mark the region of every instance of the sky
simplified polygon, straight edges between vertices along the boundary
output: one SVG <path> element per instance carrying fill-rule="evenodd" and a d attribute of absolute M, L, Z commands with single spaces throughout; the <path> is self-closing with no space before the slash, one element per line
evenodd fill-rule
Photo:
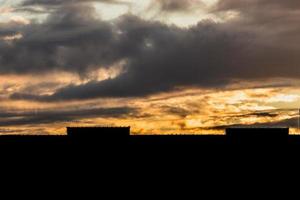
<path fill-rule="evenodd" d="M 290 127 L 292 133 L 298 133 L 298 116 L 300 104 L 300 24 L 300 0 L 138 0 L 0 0 L 0 134 L 65 134 L 67 126 L 130 126 L 133 134 L 223 134 L 226 127 Z"/>

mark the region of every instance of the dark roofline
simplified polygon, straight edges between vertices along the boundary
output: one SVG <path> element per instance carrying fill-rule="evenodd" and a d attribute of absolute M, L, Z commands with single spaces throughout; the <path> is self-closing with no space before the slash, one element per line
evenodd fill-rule
<path fill-rule="evenodd" d="M 87 127 L 81 126 L 83 127 L 77 126 L 79 127 L 65 127 L 68 129 L 77 128 L 75 129 L 80 128 L 113 128 L 111 129 L 116 128 L 130 128 L 130 126 L 124 126 L 116 127 L 102 126 L 95 126 Z"/>
<path fill-rule="evenodd" d="M 239 126 L 235 127 L 230 127 L 225 129 L 225 130 L 230 129 L 290 129 L 290 127 L 242 127 L 244 126 L 238 127 Z"/>

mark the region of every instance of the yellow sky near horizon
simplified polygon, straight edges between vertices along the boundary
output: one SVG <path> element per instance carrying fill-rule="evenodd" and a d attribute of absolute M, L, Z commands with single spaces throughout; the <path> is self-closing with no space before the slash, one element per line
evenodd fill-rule
<path fill-rule="evenodd" d="M 65 134 L 67 126 L 131 126 L 132 134 L 222 134 L 227 126 L 233 125 L 240 126 L 284 126 L 291 127 L 291 134 L 300 133 L 297 127 L 298 108 L 300 107 L 300 80 L 291 78 L 281 79 L 258 79 L 252 82 L 241 82 L 237 80 L 223 88 L 188 87 L 169 92 L 154 94 L 142 97 L 114 98 L 98 98 L 86 100 L 79 100 L 47 102 L 33 100 L 16 100 L 10 99 L 10 95 L 17 93 L 29 93 L 33 95 L 50 95 L 59 89 L 71 85 L 82 85 L 89 82 L 114 79 L 124 72 L 123 65 L 120 61 L 112 66 L 106 66 L 87 73 L 82 77 L 75 73 L 63 71 L 48 71 L 43 74 L 0 74 L 0 134 Z M 219 0 L 203 0 L 201 5 L 192 8 L 187 12 L 162 12 L 153 0 L 138 1 L 134 0 L 121 0 L 130 4 L 119 4 L 93 3 L 98 17 L 104 20 L 112 20 L 127 13 L 139 16 L 144 19 L 158 21 L 184 28 L 192 26 L 203 20 L 211 20 L 218 23 L 222 23 L 237 17 L 239 13 L 231 12 L 214 14 L 210 10 Z M 28 25 L 35 20 L 42 22 L 47 16 L 25 12 L 14 12 L 14 5 L 18 4 L 20 0 L 10 1 L 0 0 L 0 29 L 2 24 L 19 25 Z M 81 116 L 75 112 L 85 111 L 89 109 L 110 108 L 132 108 L 138 112 L 132 111 L 126 114 L 118 116 Z M 10 44 L 19 41 L 24 36 L 20 33 L 10 35 L 0 36 L 0 40 Z M 46 121 L 43 117 L 53 117 L 53 112 L 61 111 L 71 119 L 62 120 L 50 119 Z M 27 119 L 27 113 L 31 113 L 33 119 Z"/>
<path fill-rule="evenodd" d="M 31 124 L 16 126 L 2 126 L 1 130 L 15 130 L 10 132 L 14 133 L 25 132 L 38 133 L 42 132 L 52 134 L 65 134 L 65 127 L 70 126 L 131 126 L 131 130 L 133 134 L 179 134 L 186 133 L 190 134 L 194 133 L 199 134 L 220 134 L 224 133 L 224 128 L 229 125 L 244 124 L 242 125 L 265 124 L 293 119 L 297 117 L 298 111 L 297 109 L 300 98 L 300 87 L 285 87 L 247 88 L 247 84 L 242 88 L 227 88 L 226 90 L 187 88 L 183 88 L 178 91 L 157 94 L 141 98 L 105 98 L 82 101 L 60 102 L 41 102 L 13 100 L 6 99 L 9 94 L 24 89 L 18 85 L 26 82 L 26 78 L 22 79 L 20 75 L 19 78 L 14 78 L 6 77 L 7 80 L 1 79 L 0 84 L 0 94 L 2 94 L 2 101 L 0 110 L 16 112 L 34 111 L 37 116 L 46 111 L 83 109 L 90 108 L 97 108 L 130 107 L 138 109 L 138 114 L 134 113 L 118 117 L 94 117 L 79 118 L 72 121 L 62 121 L 51 123 Z M 59 79 L 57 84 L 74 81 L 71 77 L 66 76 L 61 83 Z M 35 84 L 41 84 L 41 80 L 37 79 Z M 292 128 L 290 132 L 297 133 L 296 129 Z M 283 123 L 279 126 L 290 126 Z M 44 89 L 49 91 L 49 86 Z"/>

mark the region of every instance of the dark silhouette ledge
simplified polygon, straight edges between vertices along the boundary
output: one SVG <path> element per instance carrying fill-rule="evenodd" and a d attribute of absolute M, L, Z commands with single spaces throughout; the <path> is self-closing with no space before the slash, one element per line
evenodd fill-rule
<path fill-rule="evenodd" d="M 58 147 L 67 145 L 84 146 L 89 148 L 93 148 L 131 146 L 145 147 L 155 145 L 162 145 L 160 146 L 169 145 L 184 145 L 188 147 L 197 147 L 231 145 L 235 145 L 237 144 L 249 146 L 261 145 L 262 146 L 275 145 L 296 144 L 300 146 L 300 136 L 293 135 L 289 135 L 289 128 L 228 128 L 225 135 L 130 135 L 130 127 L 67 127 L 67 135 L 61 136 L 0 136 L 0 147 L 13 145 L 22 146 L 38 146 L 41 148 L 52 146 Z"/>
<path fill-rule="evenodd" d="M 240 144 L 283 144 L 288 142 L 289 134 L 289 128 L 228 128 L 227 130 L 226 128 L 226 133 L 227 141 L 231 143 Z"/>
<path fill-rule="evenodd" d="M 130 127 L 67 127 L 67 135 L 72 138 L 83 138 L 87 139 L 91 137 L 94 138 L 110 138 L 114 137 L 117 138 L 121 138 L 128 137 L 130 134 Z"/>

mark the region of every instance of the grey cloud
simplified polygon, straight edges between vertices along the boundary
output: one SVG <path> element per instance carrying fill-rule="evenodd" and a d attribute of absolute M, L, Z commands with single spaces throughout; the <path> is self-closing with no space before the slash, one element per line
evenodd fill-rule
<path fill-rule="evenodd" d="M 175 115 L 182 117 L 186 117 L 188 115 L 194 113 L 192 114 L 196 113 L 192 110 L 188 110 L 184 108 L 169 106 L 162 106 L 160 109 L 164 112 L 168 114 Z"/>
<path fill-rule="evenodd" d="M 17 33 L 19 29 L 23 28 L 24 26 L 25 25 L 21 25 L 14 22 L 7 22 L 1 23 L 0 21 L 0 37 L 12 35 Z M 1 45 L 1 41 L 0 39 L 0 43 Z"/>
<path fill-rule="evenodd" d="M 250 117 L 252 116 L 257 117 L 276 117 L 280 114 L 277 112 L 280 112 L 280 110 L 275 110 L 277 111 L 269 111 L 257 112 L 253 112 L 244 114 L 236 115 L 230 115 L 229 118 L 233 118 L 234 116 L 234 118 L 239 117 L 237 118 Z M 283 110 L 286 111 L 288 110 Z"/>
<path fill-rule="evenodd" d="M 33 96 L 29 99 L 34 99 L 48 101 L 57 100 L 80 99 L 103 97 L 115 97 L 144 96 L 150 94 L 172 90 L 182 86 L 215 87 L 221 87 L 231 83 L 233 79 L 255 80 L 266 77 L 294 77 L 299 75 L 298 64 L 299 59 L 295 62 L 290 62 L 289 71 L 281 67 L 289 62 L 286 59 L 296 54 L 296 51 L 290 51 L 286 52 L 280 48 L 274 49 L 269 47 L 265 47 L 259 43 L 256 35 L 248 32 L 243 32 L 228 30 L 226 24 L 222 25 L 211 22 L 202 22 L 195 26 L 189 29 L 184 29 L 172 26 L 168 26 L 157 22 L 149 22 L 130 16 L 124 16 L 117 26 L 122 30 L 122 34 L 118 38 L 111 46 L 111 51 L 114 55 L 114 58 L 126 58 L 127 62 L 125 66 L 126 72 L 116 78 L 98 82 L 93 81 L 79 86 L 71 85 L 65 88 L 60 89 L 54 94 L 50 96 Z M 14 94 L 12 98 L 19 98 L 26 97 L 26 94 Z M 260 71 L 263 67 L 264 73 Z"/>
<path fill-rule="evenodd" d="M 25 13 L 30 15 L 34 15 L 38 16 L 39 15 L 52 14 L 56 12 L 64 13 L 64 8 L 68 6 L 79 7 L 84 6 L 82 7 L 89 6 L 94 3 L 104 3 L 112 5 L 123 5 L 128 7 L 129 8 L 131 4 L 130 3 L 130 2 L 114 0 L 23 0 L 23 1 L 14 7 L 13 8 L 13 12 Z"/>
<path fill-rule="evenodd" d="M 23 12 L 31 14 L 51 14 L 58 11 L 63 13 L 62 7 L 71 6 L 82 6 L 91 5 L 91 3 L 104 3 L 113 5 L 116 4 L 127 6 L 129 7 L 130 3 L 125 1 L 111 0 L 23 0 L 19 5 L 14 7 L 14 12 Z"/>
<path fill-rule="evenodd" d="M 242 9 L 244 10 L 249 9 L 247 10 L 254 8 L 259 9 L 259 7 L 261 7 L 273 9 L 287 9 L 291 10 L 298 9 L 300 8 L 300 2 L 296 0 L 281 1 L 279 0 L 244 0 L 242 1 L 238 0 L 222 0 L 218 2 L 216 6 L 219 10 L 223 10 Z M 270 10 L 266 10 L 267 13 Z"/>
<path fill-rule="evenodd" d="M 299 66 L 300 60 L 299 54 L 300 48 L 297 44 L 300 42 L 298 21 L 292 12 L 281 13 L 277 6 L 287 9 L 296 9 L 277 1 L 260 1 L 255 4 L 248 1 L 249 6 L 234 6 L 238 1 L 231 0 L 225 5 L 226 1 L 221 1 L 216 12 L 234 9 L 241 11 L 242 16 L 238 19 L 222 23 L 217 23 L 210 21 L 203 21 L 190 28 L 181 28 L 164 24 L 159 22 L 147 21 L 134 16 L 126 15 L 113 22 L 105 22 L 95 18 L 91 5 L 71 6 L 62 6 L 60 11 L 65 11 L 52 13 L 45 23 L 28 26 L 23 32 L 25 37 L 10 47 L 0 49 L 0 72 L 5 73 L 38 73 L 56 69 L 84 74 L 88 70 L 112 65 L 122 60 L 126 61 L 124 73 L 114 79 L 110 79 L 99 82 L 94 81 L 81 85 L 72 85 L 59 89 L 51 96 L 37 96 L 30 94 L 13 94 L 10 98 L 17 99 L 23 98 L 31 100 L 48 101 L 97 98 L 102 97 L 122 97 L 143 96 L 173 90 L 183 86 L 188 86 L 221 88 L 229 84 L 234 80 L 261 81 L 267 78 L 299 78 L 300 74 Z M 273 15 L 273 19 L 268 24 L 265 20 Z M 261 10 L 267 5 L 271 5 L 270 9 Z M 253 12 L 245 10 L 252 7 Z"/>
<path fill-rule="evenodd" d="M 21 3 L 21 6 L 37 6 L 35 5 L 42 6 L 58 6 L 68 4 L 85 3 L 97 2 L 108 3 L 126 4 L 128 4 L 127 3 L 123 1 L 113 0 L 26 0 Z"/>
<path fill-rule="evenodd" d="M 248 125 L 242 124 L 234 124 L 221 126 L 209 127 L 203 127 L 203 129 L 214 130 L 223 130 L 227 128 L 258 128 L 275 127 L 286 127 L 295 128 L 299 125 L 297 125 L 298 121 L 298 118 L 289 118 L 291 119 L 287 119 L 273 122 L 260 123 L 246 124 Z"/>
<path fill-rule="evenodd" d="M 14 30 L 14 29 L 5 28 L 5 29 L 0 29 L 0 37 L 2 37 L 12 35 L 16 33 Z M 1 25 L 0 27 L 1 28 Z"/>
<path fill-rule="evenodd" d="M 58 122 L 70 122 L 86 118 L 116 117 L 123 117 L 127 115 L 134 114 L 136 111 L 136 109 L 127 107 L 117 107 L 115 108 L 101 108 L 69 110 L 60 110 L 53 111 L 55 110 L 43 111 L 23 111 L 14 112 L 2 111 L 0 114 L 0 126 L 15 126 L 19 125 L 48 124 Z"/>
<path fill-rule="evenodd" d="M 239 28 L 258 29 L 255 31 L 263 31 L 267 34 L 273 33 L 274 36 L 279 36 L 280 34 L 284 34 L 284 38 L 288 40 L 287 36 L 295 31 L 299 31 L 299 26 L 296 20 L 299 18 L 300 14 L 298 11 L 300 10 L 300 2 L 295 0 L 284 1 L 276 0 L 247 0 L 243 1 L 235 0 L 222 0 L 224 1 L 219 1 L 217 5 L 213 8 L 213 12 L 236 11 L 240 14 L 240 18 L 237 21 Z M 271 28 L 274 31 L 267 30 Z"/>
<path fill-rule="evenodd" d="M 159 23 L 148 23 L 132 17 L 128 17 L 121 22 L 121 26 L 124 26 L 123 33 L 120 37 L 114 52 L 118 57 L 127 57 L 127 62 L 126 67 L 127 72 L 114 79 L 97 82 L 93 81 L 84 85 L 77 86 L 71 85 L 65 88 L 58 90 L 54 95 L 47 97 L 41 97 L 40 100 L 71 99 L 78 99 L 104 97 L 116 97 L 139 96 L 171 90 L 176 86 L 189 85 L 214 86 L 228 83 L 230 81 L 221 76 L 226 76 L 226 71 L 221 71 L 225 74 L 220 74 L 217 70 L 213 70 L 223 64 L 227 56 L 232 57 L 237 50 L 230 42 L 236 40 L 235 36 L 218 31 L 214 25 L 199 24 L 199 26 L 188 31 L 175 27 L 169 27 Z M 13 98 L 22 97 L 26 96 L 17 94 Z"/>
<path fill-rule="evenodd" d="M 75 71 L 84 73 L 90 66 L 94 66 L 109 65 L 114 63 L 115 58 L 110 58 L 110 48 L 113 38 L 112 26 L 108 23 L 97 20 L 94 15 L 95 11 L 90 5 L 83 6 L 69 5 L 63 7 L 49 16 L 45 23 L 39 24 L 34 23 L 19 30 L 23 35 L 22 39 L 11 44 L 3 44 L 2 49 L 0 46 L 0 73 L 36 73 L 45 72 L 53 70 L 59 70 L 77 72 Z"/>
<path fill-rule="evenodd" d="M 204 6 L 203 2 L 199 0 L 153 0 L 152 4 L 150 7 L 156 6 L 158 5 L 160 7 L 161 11 L 172 12 L 186 12 L 190 11 L 195 8 L 197 8 L 200 6 Z"/>

